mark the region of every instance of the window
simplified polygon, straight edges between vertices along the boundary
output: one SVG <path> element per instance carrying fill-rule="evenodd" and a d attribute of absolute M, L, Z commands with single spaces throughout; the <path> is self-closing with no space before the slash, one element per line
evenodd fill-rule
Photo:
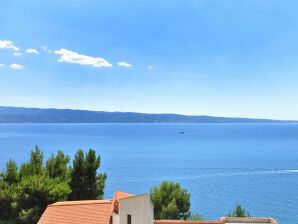
<path fill-rule="evenodd" d="M 127 224 L 131 224 L 131 215 L 129 213 L 127 216 Z"/>

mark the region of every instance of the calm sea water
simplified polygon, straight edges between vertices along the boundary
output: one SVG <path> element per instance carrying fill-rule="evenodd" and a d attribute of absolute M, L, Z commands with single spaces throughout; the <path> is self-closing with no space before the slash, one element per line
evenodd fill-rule
<path fill-rule="evenodd" d="M 120 190 L 135 193 L 149 192 L 151 187 L 165 180 L 177 181 L 191 193 L 192 210 L 204 215 L 205 218 L 214 219 L 224 216 L 238 203 L 242 205 L 254 216 L 270 216 L 274 217 L 284 224 L 298 224 L 298 124 L 0 124 L 0 166 L 2 170 L 7 160 L 11 157 L 19 163 L 27 160 L 31 149 L 38 143 L 47 158 L 53 151 L 62 150 L 72 156 L 80 148 L 86 150 L 93 147 L 101 156 L 102 160 L 101 170 L 106 172 L 108 176 L 105 197 L 111 198 L 114 190 Z M 179 134 L 182 130 L 186 134 Z"/>

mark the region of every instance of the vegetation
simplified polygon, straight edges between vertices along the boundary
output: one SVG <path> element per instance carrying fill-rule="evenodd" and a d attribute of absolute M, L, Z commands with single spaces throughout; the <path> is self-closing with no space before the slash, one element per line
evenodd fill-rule
<path fill-rule="evenodd" d="M 19 169 L 14 160 L 9 160 L 6 164 L 5 170 L 0 173 L 0 224 L 28 224 L 37 223 L 41 215 L 48 205 L 57 201 L 84 199 L 97 199 L 103 197 L 106 178 L 106 174 L 96 172 L 100 166 L 100 157 L 96 155 L 95 151 L 90 149 L 85 155 L 81 149 L 77 152 L 73 161 L 73 166 L 69 166 L 70 157 L 66 155 L 61 151 L 58 151 L 57 155 L 53 155 L 48 159 L 44 166 L 44 156 L 42 151 L 36 146 L 32 152 L 29 161 L 22 164 Z"/>
<path fill-rule="evenodd" d="M 97 156 L 95 151 L 91 149 L 85 154 L 82 150 L 78 150 L 72 162 L 72 166 L 69 166 L 70 161 L 70 157 L 59 150 L 56 155 L 52 154 L 44 164 L 44 155 L 37 145 L 31 153 L 29 161 L 24 163 L 19 167 L 13 160 L 9 160 L 6 164 L 6 168 L 0 173 L 0 224 L 28 224 L 37 223 L 40 217 L 48 205 L 57 201 L 70 200 L 82 200 L 103 199 L 105 183 L 107 177 L 105 173 L 98 173 L 101 161 L 99 156 Z M 204 220 L 203 216 L 190 212 L 190 195 L 186 189 L 181 188 L 179 183 L 165 181 L 158 186 L 154 186 L 151 190 L 150 197 L 154 205 L 154 219 L 187 220 Z M 249 213 L 239 205 L 236 205 L 235 209 L 228 214 L 229 217 L 248 217 Z"/>
<path fill-rule="evenodd" d="M 248 217 L 250 216 L 248 212 L 243 208 L 242 207 L 241 205 L 237 204 L 234 209 L 234 210 L 230 212 L 227 216 L 230 217 Z"/>
<path fill-rule="evenodd" d="M 190 208 L 190 195 L 186 189 L 181 188 L 180 183 L 168 182 L 163 182 L 158 186 L 152 187 L 150 196 L 152 201 L 154 205 L 154 219 L 180 219 L 184 220 L 188 219 L 191 215 Z"/>
<path fill-rule="evenodd" d="M 71 172 L 71 178 L 70 185 L 72 189 L 71 199 L 75 200 L 92 199 L 102 199 L 104 194 L 103 190 L 105 185 L 106 178 L 107 178 L 106 174 L 97 174 L 97 170 L 100 165 L 100 157 L 96 157 L 95 151 L 90 149 L 88 153 L 85 156 L 82 150 L 78 151 L 73 162 L 73 168 Z"/>
<path fill-rule="evenodd" d="M 204 217 L 203 216 L 196 213 L 191 213 L 190 218 L 189 216 L 189 220 L 204 220 Z"/>

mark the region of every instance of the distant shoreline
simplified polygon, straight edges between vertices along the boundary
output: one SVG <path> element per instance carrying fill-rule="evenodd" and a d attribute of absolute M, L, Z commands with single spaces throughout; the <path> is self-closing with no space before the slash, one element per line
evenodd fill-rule
<path fill-rule="evenodd" d="M 16 124 L 25 124 L 23 125 L 30 124 L 55 124 L 70 124 L 68 125 L 74 124 L 72 125 L 81 124 L 109 124 L 113 125 L 113 124 L 117 125 L 121 124 L 125 125 L 125 124 L 129 125 L 128 124 L 134 125 L 133 124 L 137 125 L 140 124 L 153 124 L 151 125 L 158 124 L 174 124 L 172 125 L 178 124 L 183 125 L 183 124 L 187 125 L 204 124 L 213 124 L 217 125 L 226 124 L 248 124 L 246 125 L 253 124 L 265 124 L 263 125 L 270 124 L 298 124 L 298 121 L 290 121 L 288 122 L 237 122 L 220 122 L 222 123 L 216 122 L 204 122 L 188 123 L 176 122 L 178 123 L 173 122 L 169 123 L 161 122 L 150 123 L 148 121 L 147 123 L 143 122 L 136 123 L 132 122 L 128 123 L 129 122 L 120 122 L 116 123 L 110 122 L 0 122 L 0 125 L 11 124 L 11 125 Z"/>
<path fill-rule="evenodd" d="M 113 123 L 117 124 L 121 123 L 134 124 L 186 124 L 198 124 L 215 123 L 219 124 L 224 123 L 236 124 L 243 123 L 249 124 L 262 123 L 298 123 L 298 121 L 290 120 L 279 120 L 269 119 L 226 117 L 221 117 L 201 115 L 191 115 L 169 114 L 156 114 L 129 112 L 112 112 L 98 111 L 82 110 L 60 109 L 46 109 L 34 108 L 12 107 L 0 107 L 0 123 L 15 124 L 47 123 L 51 124 L 56 123 L 67 123 L 72 124 L 84 123 L 89 124 L 96 123 L 100 124 Z"/>

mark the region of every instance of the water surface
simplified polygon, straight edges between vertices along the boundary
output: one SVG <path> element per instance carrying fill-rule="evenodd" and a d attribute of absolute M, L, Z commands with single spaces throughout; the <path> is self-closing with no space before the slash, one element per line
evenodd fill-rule
<path fill-rule="evenodd" d="M 80 148 L 86 150 L 93 147 L 101 156 L 102 160 L 101 170 L 107 172 L 108 178 L 105 193 L 105 198 L 111 198 L 114 190 L 120 190 L 135 193 L 149 192 L 150 188 L 164 180 L 177 181 L 191 193 L 192 210 L 204 215 L 205 218 L 214 219 L 224 216 L 238 203 L 242 205 L 254 216 L 271 216 L 286 224 L 298 223 L 298 124 L 0 124 L 0 169 L 4 167 L 7 160 L 11 157 L 19 163 L 27 160 L 31 149 L 38 143 L 47 158 L 53 151 L 61 150 L 72 156 Z M 185 134 L 179 134 L 182 130 Z"/>

